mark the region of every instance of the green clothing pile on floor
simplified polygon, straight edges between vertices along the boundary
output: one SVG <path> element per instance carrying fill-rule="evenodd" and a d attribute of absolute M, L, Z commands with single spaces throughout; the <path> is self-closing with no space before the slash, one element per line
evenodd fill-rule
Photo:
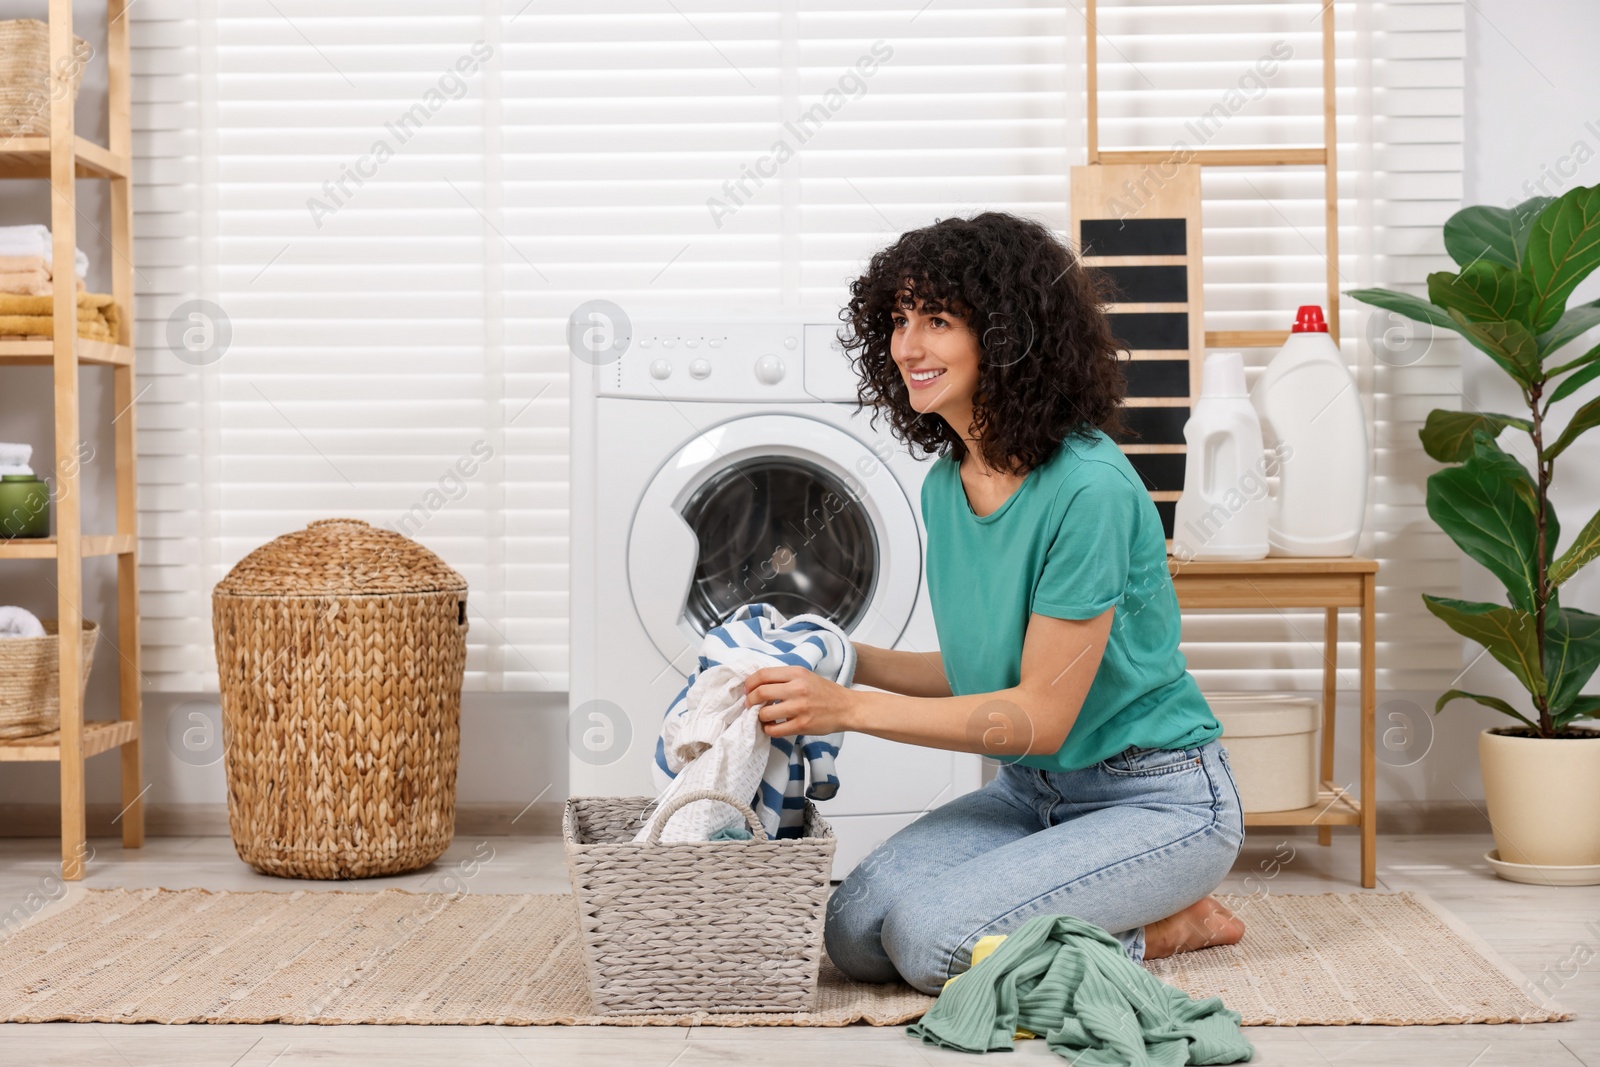
<path fill-rule="evenodd" d="M 1251 1060 L 1254 1048 L 1240 1033 L 1240 1015 L 1212 996 L 1201 1001 L 1158 979 L 1128 957 L 1122 945 L 1101 927 L 1067 916 L 1039 916 L 1005 938 L 989 956 L 945 986 L 931 1009 L 907 1031 L 931 1044 L 972 1052 L 1011 1050 L 1018 1028 L 1044 1036 L 1049 1047 L 1078 1067 L 1174 1067 L 1187 1064 L 1227 1064 Z"/>

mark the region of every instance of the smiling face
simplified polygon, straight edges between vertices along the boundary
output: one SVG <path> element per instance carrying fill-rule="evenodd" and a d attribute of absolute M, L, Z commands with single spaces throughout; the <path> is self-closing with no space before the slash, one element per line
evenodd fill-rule
<path fill-rule="evenodd" d="M 985 211 L 968 218 L 945 218 L 906 233 L 873 254 L 860 275 L 851 281 L 839 339 L 858 376 L 859 403 L 887 416 L 892 435 L 914 451 L 959 457 L 964 471 L 1020 473 L 1043 464 L 1058 452 L 1065 433 L 1087 425 L 1118 439 L 1131 431 L 1122 414 L 1129 386 L 1118 341 L 1105 309 L 1116 297 L 1109 275 L 1080 263 L 1069 245 L 1044 222 L 1002 212 Z"/>
<path fill-rule="evenodd" d="M 890 352 L 908 389 L 909 403 L 920 414 L 936 414 L 946 419 L 958 434 L 966 435 L 971 424 L 972 402 L 978 383 L 980 347 L 978 338 L 966 319 L 946 308 L 932 313 L 906 295 L 894 313 Z"/>

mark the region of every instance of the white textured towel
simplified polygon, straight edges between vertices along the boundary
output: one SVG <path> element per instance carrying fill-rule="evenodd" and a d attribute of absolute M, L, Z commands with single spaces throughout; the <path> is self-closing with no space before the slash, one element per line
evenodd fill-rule
<path fill-rule="evenodd" d="M 770 738 L 762 731 L 756 707 L 745 707 L 744 680 L 757 669 L 770 666 L 802 666 L 845 687 L 852 683 L 856 664 L 855 648 L 841 628 L 821 616 L 804 614 L 788 619 L 767 603 L 741 605 L 723 625 L 709 630 L 703 639 L 696 672 L 668 710 L 657 745 L 653 774 L 660 793 L 657 811 L 686 790 L 715 789 L 748 800 L 769 839 L 804 836 L 805 800 L 829 800 L 840 786 L 833 764 L 843 734 Z M 661 841 L 704 841 L 720 830 L 744 825 L 744 818 L 726 804 L 703 799 L 684 806 L 665 823 Z M 656 820 L 652 819 L 639 831 L 635 841 L 646 841 Z"/>
<path fill-rule="evenodd" d="M 0 638 L 13 637 L 23 637 L 27 638 L 47 636 L 47 632 L 38 618 L 25 609 L 15 606 L 0 606 Z"/>
<path fill-rule="evenodd" d="M 0 442 L 0 475 L 15 474 L 33 474 L 32 469 L 29 465 L 31 460 L 32 446 L 24 443 L 8 443 Z"/>
<path fill-rule="evenodd" d="M 40 256 L 53 266 L 53 243 L 49 227 L 42 224 L 29 224 L 13 226 L 0 226 L 0 256 Z M 87 277 L 89 265 L 88 259 L 82 248 L 75 248 L 75 263 L 77 274 L 81 277 Z"/>

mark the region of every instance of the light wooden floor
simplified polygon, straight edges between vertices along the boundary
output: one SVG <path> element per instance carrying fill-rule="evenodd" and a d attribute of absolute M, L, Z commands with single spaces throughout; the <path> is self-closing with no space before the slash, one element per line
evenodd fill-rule
<path fill-rule="evenodd" d="M 0 1063 L 9 1066 L 133 1067 L 177 1065 L 252 1067 L 381 1063 L 388 1067 L 447 1064 L 471 1067 L 586 1067 L 609 1064 L 649 1067 L 746 1064 L 780 1067 L 895 1067 L 978 1062 L 973 1056 L 934 1049 L 906 1036 L 902 1028 L 786 1029 L 782 1028 L 350 1027 L 260 1025 L 115 1025 L 109 1024 L 0 1025 Z M 1532 980 L 1547 972 L 1546 985 L 1578 1019 L 1567 1023 L 1493 1026 L 1246 1028 L 1258 1065 L 1495 1067 L 1600 1064 L 1600 887 L 1560 889 L 1516 885 L 1496 879 L 1481 857 L 1492 844 L 1487 834 L 1380 838 L 1378 891 L 1414 889 L 1428 893 L 1459 915 Z M 114 840 L 98 841 L 87 885 L 94 886 L 243 889 L 331 888 L 329 883 L 293 883 L 256 874 L 238 861 L 227 838 L 152 838 L 143 850 L 123 852 Z M 1223 891 L 1297 893 L 1356 890 L 1357 852 L 1354 834 L 1337 834 L 1332 848 L 1321 848 L 1308 836 L 1274 836 L 1271 830 L 1253 833 Z M 502 837 L 457 841 L 433 872 L 336 886 L 431 888 L 455 860 L 494 854 L 469 883 L 472 892 L 565 892 L 568 887 L 559 841 Z M 13 901 L 42 888 L 56 865 L 56 842 L 0 838 L 0 900 Z M 1023 1041 L 1011 1063 L 1062 1063 L 1040 1041 Z M 1295 855 L 1274 878 L 1263 875 L 1274 856 L 1288 855 L 1286 841 Z"/>

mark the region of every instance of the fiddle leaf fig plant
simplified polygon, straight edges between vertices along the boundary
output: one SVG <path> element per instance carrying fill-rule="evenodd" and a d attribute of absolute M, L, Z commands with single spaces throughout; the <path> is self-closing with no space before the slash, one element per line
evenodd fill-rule
<path fill-rule="evenodd" d="M 1600 615 L 1560 605 L 1559 588 L 1600 553 L 1600 511 L 1590 518 L 1563 553 L 1555 555 L 1561 529 L 1549 496 L 1558 458 L 1580 437 L 1600 423 L 1600 397 L 1580 405 L 1554 440 L 1547 440 L 1550 409 L 1600 374 L 1600 344 L 1571 359 L 1561 350 L 1600 322 L 1600 300 L 1567 307 L 1574 289 L 1600 265 L 1600 185 L 1572 189 L 1558 198 L 1536 197 L 1510 208 L 1470 206 L 1444 223 L 1443 244 L 1459 270 L 1428 275 L 1426 298 L 1379 288 L 1349 291 L 1355 299 L 1459 335 L 1493 361 L 1519 387 L 1528 415 L 1435 409 L 1418 433 L 1427 455 L 1449 466 L 1427 477 L 1426 511 L 1464 553 L 1483 565 L 1506 587 L 1504 605 L 1422 594 L 1427 608 L 1458 633 L 1484 646 L 1527 690 L 1533 710 L 1527 714 L 1503 699 L 1452 688 L 1438 697 L 1436 713 L 1452 700 L 1467 698 L 1517 719 L 1536 737 L 1559 737 L 1578 720 L 1600 718 L 1600 694 L 1580 693 L 1600 664 Z M 1535 471 L 1497 442 L 1507 429 L 1530 438 Z"/>

